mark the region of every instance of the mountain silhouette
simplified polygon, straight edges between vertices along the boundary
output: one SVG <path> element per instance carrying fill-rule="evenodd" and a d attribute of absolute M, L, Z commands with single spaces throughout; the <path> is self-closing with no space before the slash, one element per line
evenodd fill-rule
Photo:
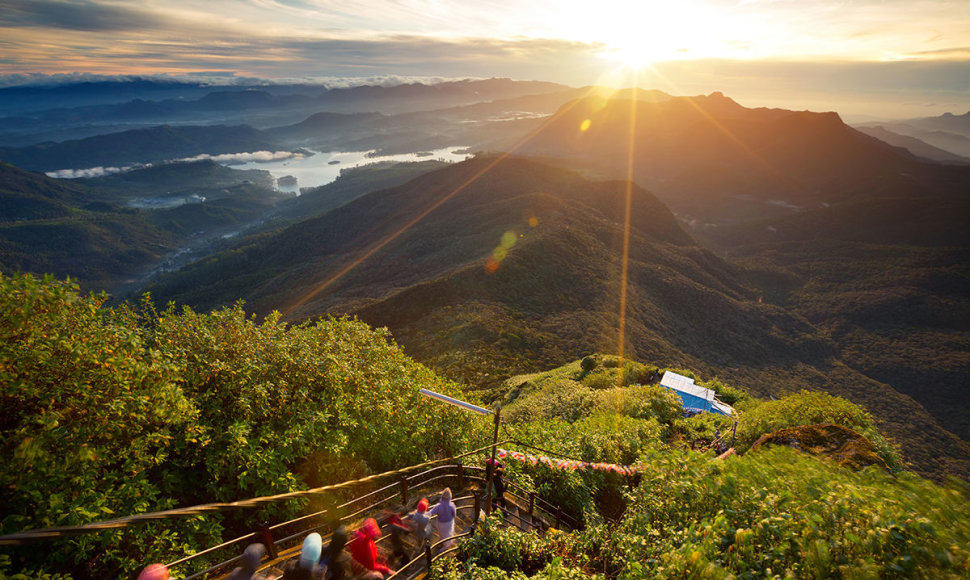
<path fill-rule="evenodd" d="M 837 114 L 744 107 L 718 92 L 706 96 L 674 98 L 660 102 L 594 98 L 579 100 L 565 105 L 523 150 L 552 158 L 565 159 L 611 176 L 631 175 L 635 181 L 651 189 L 678 213 L 703 222 L 722 223 L 816 207 L 871 195 L 874 186 L 889 195 L 911 188 L 912 183 L 935 185 L 940 178 L 937 165 L 923 163 L 904 149 L 896 148 L 845 125 Z"/>

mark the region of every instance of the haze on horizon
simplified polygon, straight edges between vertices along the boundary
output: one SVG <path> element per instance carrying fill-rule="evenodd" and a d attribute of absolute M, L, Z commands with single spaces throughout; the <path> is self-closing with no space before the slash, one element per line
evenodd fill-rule
<path fill-rule="evenodd" d="M 577 1 L 535 0 L 529 3 L 501 0 L 466 3 L 425 0 L 368 0 L 350 4 L 329 0 L 143 0 L 135 3 L 116 0 L 0 0 L 0 86 L 18 84 L 52 75 L 212 75 L 301 80 L 327 78 L 439 78 L 498 77 L 559 82 L 575 86 L 598 84 L 618 86 L 638 85 L 684 95 L 721 91 L 746 105 L 837 111 L 844 114 L 879 117 L 928 116 L 970 110 L 970 4 L 963 0 L 821 0 L 810 3 L 789 0 Z"/>

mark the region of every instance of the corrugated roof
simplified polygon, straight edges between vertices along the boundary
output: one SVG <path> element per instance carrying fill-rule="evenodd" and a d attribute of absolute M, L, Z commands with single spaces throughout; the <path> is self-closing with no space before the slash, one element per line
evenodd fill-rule
<path fill-rule="evenodd" d="M 670 371 L 665 371 L 659 385 L 696 396 L 706 400 L 713 400 L 715 392 L 695 384 L 693 379 Z"/>
<path fill-rule="evenodd" d="M 717 400 L 715 391 L 700 386 L 695 384 L 693 379 L 666 370 L 660 382 L 661 386 L 692 395 L 710 402 L 713 408 L 722 413 L 729 416 L 733 415 L 734 411 L 732 407 Z"/>

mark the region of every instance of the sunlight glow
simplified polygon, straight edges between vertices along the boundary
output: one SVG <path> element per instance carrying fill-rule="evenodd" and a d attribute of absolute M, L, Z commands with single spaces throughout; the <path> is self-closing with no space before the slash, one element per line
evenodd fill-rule
<path fill-rule="evenodd" d="M 581 41 L 602 43 L 606 48 L 599 54 L 602 58 L 632 69 L 640 69 L 656 62 L 691 58 L 722 57 L 739 52 L 740 45 L 733 40 L 749 30 L 749 24 L 733 18 L 716 3 L 702 3 L 698 0 L 684 0 L 677 2 L 646 0 L 637 3 L 617 0 L 600 0 L 592 10 L 588 2 L 566 2 L 559 6 L 551 24 L 557 35 Z"/>

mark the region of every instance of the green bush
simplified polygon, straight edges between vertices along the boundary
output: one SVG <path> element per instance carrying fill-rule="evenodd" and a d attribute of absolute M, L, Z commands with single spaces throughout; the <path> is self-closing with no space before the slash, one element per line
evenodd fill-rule
<path fill-rule="evenodd" d="M 678 433 L 691 448 L 700 450 L 709 448 L 715 442 L 715 434 L 719 429 L 721 439 L 725 445 L 730 445 L 732 432 L 734 424 L 734 418 L 712 413 L 701 413 L 691 417 L 681 419 L 677 424 Z"/>
<path fill-rule="evenodd" d="M 591 413 L 595 403 L 594 393 L 581 383 L 567 379 L 547 381 L 543 386 L 513 400 L 503 411 L 503 418 L 510 422 L 534 421 L 559 418 L 572 423 Z"/>
<path fill-rule="evenodd" d="M 679 396 L 673 392 L 663 387 L 651 385 L 639 385 L 635 386 L 612 389 L 598 392 L 597 408 L 636 418 L 653 418 L 663 424 L 671 424 L 683 414 L 682 402 Z"/>
<path fill-rule="evenodd" d="M 600 462 L 630 465 L 650 449 L 662 448 L 665 430 L 655 419 L 637 419 L 607 412 L 598 412 L 572 424 L 560 420 L 540 421 L 511 425 L 509 431 L 515 440 L 527 442 L 562 457 L 591 462 Z M 531 465 L 508 460 L 507 469 L 511 479 L 528 490 L 536 492 L 545 500 L 562 507 L 571 516 L 581 521 L 595 521 L 600 518 L 599 511 L 604 502 L 621 494 L 630 481 L 619 474 L 588 469 L 575 471 L 550 468 L 543 465 Z M 546 453 L 522 448 L 525 453 L 540 454 Z"/>
<path fill-rule="evenodd" d="M 839 397 L 820 392 L 802 391 L 796 394 L 786 396 L 778 400 L 763 402 L 747 410 L 742 416 L 738 426 L 736 448 L 741 452 L 749 448 L 761 435 L 781 429 L 805 425 L 832 423 L 851 428 L 863 434 L 875 447 L 879 455 L 891 470 L 899 470 L 902 466 L 901 455 L 898 448 L 878 431 L 870 414 L 861 407 Z"/>
<path fill-rule="evenodd" d="M 781 446 L 721 462 L 688 452 L 655 453 L 645 462 L 641 482 L 623 521 L 600 556 L 624 578 L 689 577 L 800 577 L 811 578 L 850 577 L 965 577 L 970 566 L 970 503 L 964 489 L 941 487 L 906 472 L 894 477 L 875 467 L 854 473 Z"/>
<path fill-rule="evenodd" d="M 593 390 L 602 390 L 609 389 L 621 386 L 621 378 L 616 368 L 610 368 L 602 367 L 591 372 L 582 378 L 581 383 L 586 387 Z"/>
<path fill-rule="evenodd" d="M 260 322 L 246 316 L 240 305 L 205 314 L 171 308 L 159 313 L 149 306 L 104 308 L 104 296 L 81 296 L 75 284 L 26 276 L 0 277 L 0 503 L 3 507 L 0 534 L 42 527 L 78 525 L 110 518 L 208 502 L 231 501 L 307 488 L 298 474 L 310 458 L 328 457 L 333 466 L 319 466 L 319 473 L 338 473 L 348 461 L 368 473 L 413 464 L 434 456 L 449 456 L 484 438 L 487 422 L 469 422 L 465 413 L 419 396 L 419 386 L 459 396 L 459 389 L 407 358 L 386 334 L 354 320 L 331 318 L 296 326 L 284 325 L 275 314 Z M 82 535 L 48 546 L 19 550 L 11 554 L 16 567 L 70 572 L 79 577 L 123 577 L 152 561 L 169 561 L 220 541 L 223 533 L 247 532 L 257 519 L 281 520 L 299 512 L 301 501 L 274 504 L 266 508 L 158 522 L 105 533 Z"/>
<path fill-rule="evenodd" d="M 738 388 L 723 384 L 719 379 L 716 378 L 709 381 L 702 383 L 701 386 L 715 391 L 718 400 L 733 407 L 746 404 L 752 397 L 746 392 Z"/>
<path fill-rule="evenodd" d="M 569 554 L 570 550 L 564 541 L 569 542 L 565 534 L 550 533 L 545 538 L 531 533 L 524 533 L 512 527 L 500 527 L 501 515 L 481 520 L 478 532 L 460 545 L 458 559 L 447 558 L 436 561 L 428 577 L 433 580 L 496 580 L 508 578 L 521 579 L 531 578 L 538 580 L 552 579 L 563 580 L 602 577 L 565 563 L 563 553 Z"/>

